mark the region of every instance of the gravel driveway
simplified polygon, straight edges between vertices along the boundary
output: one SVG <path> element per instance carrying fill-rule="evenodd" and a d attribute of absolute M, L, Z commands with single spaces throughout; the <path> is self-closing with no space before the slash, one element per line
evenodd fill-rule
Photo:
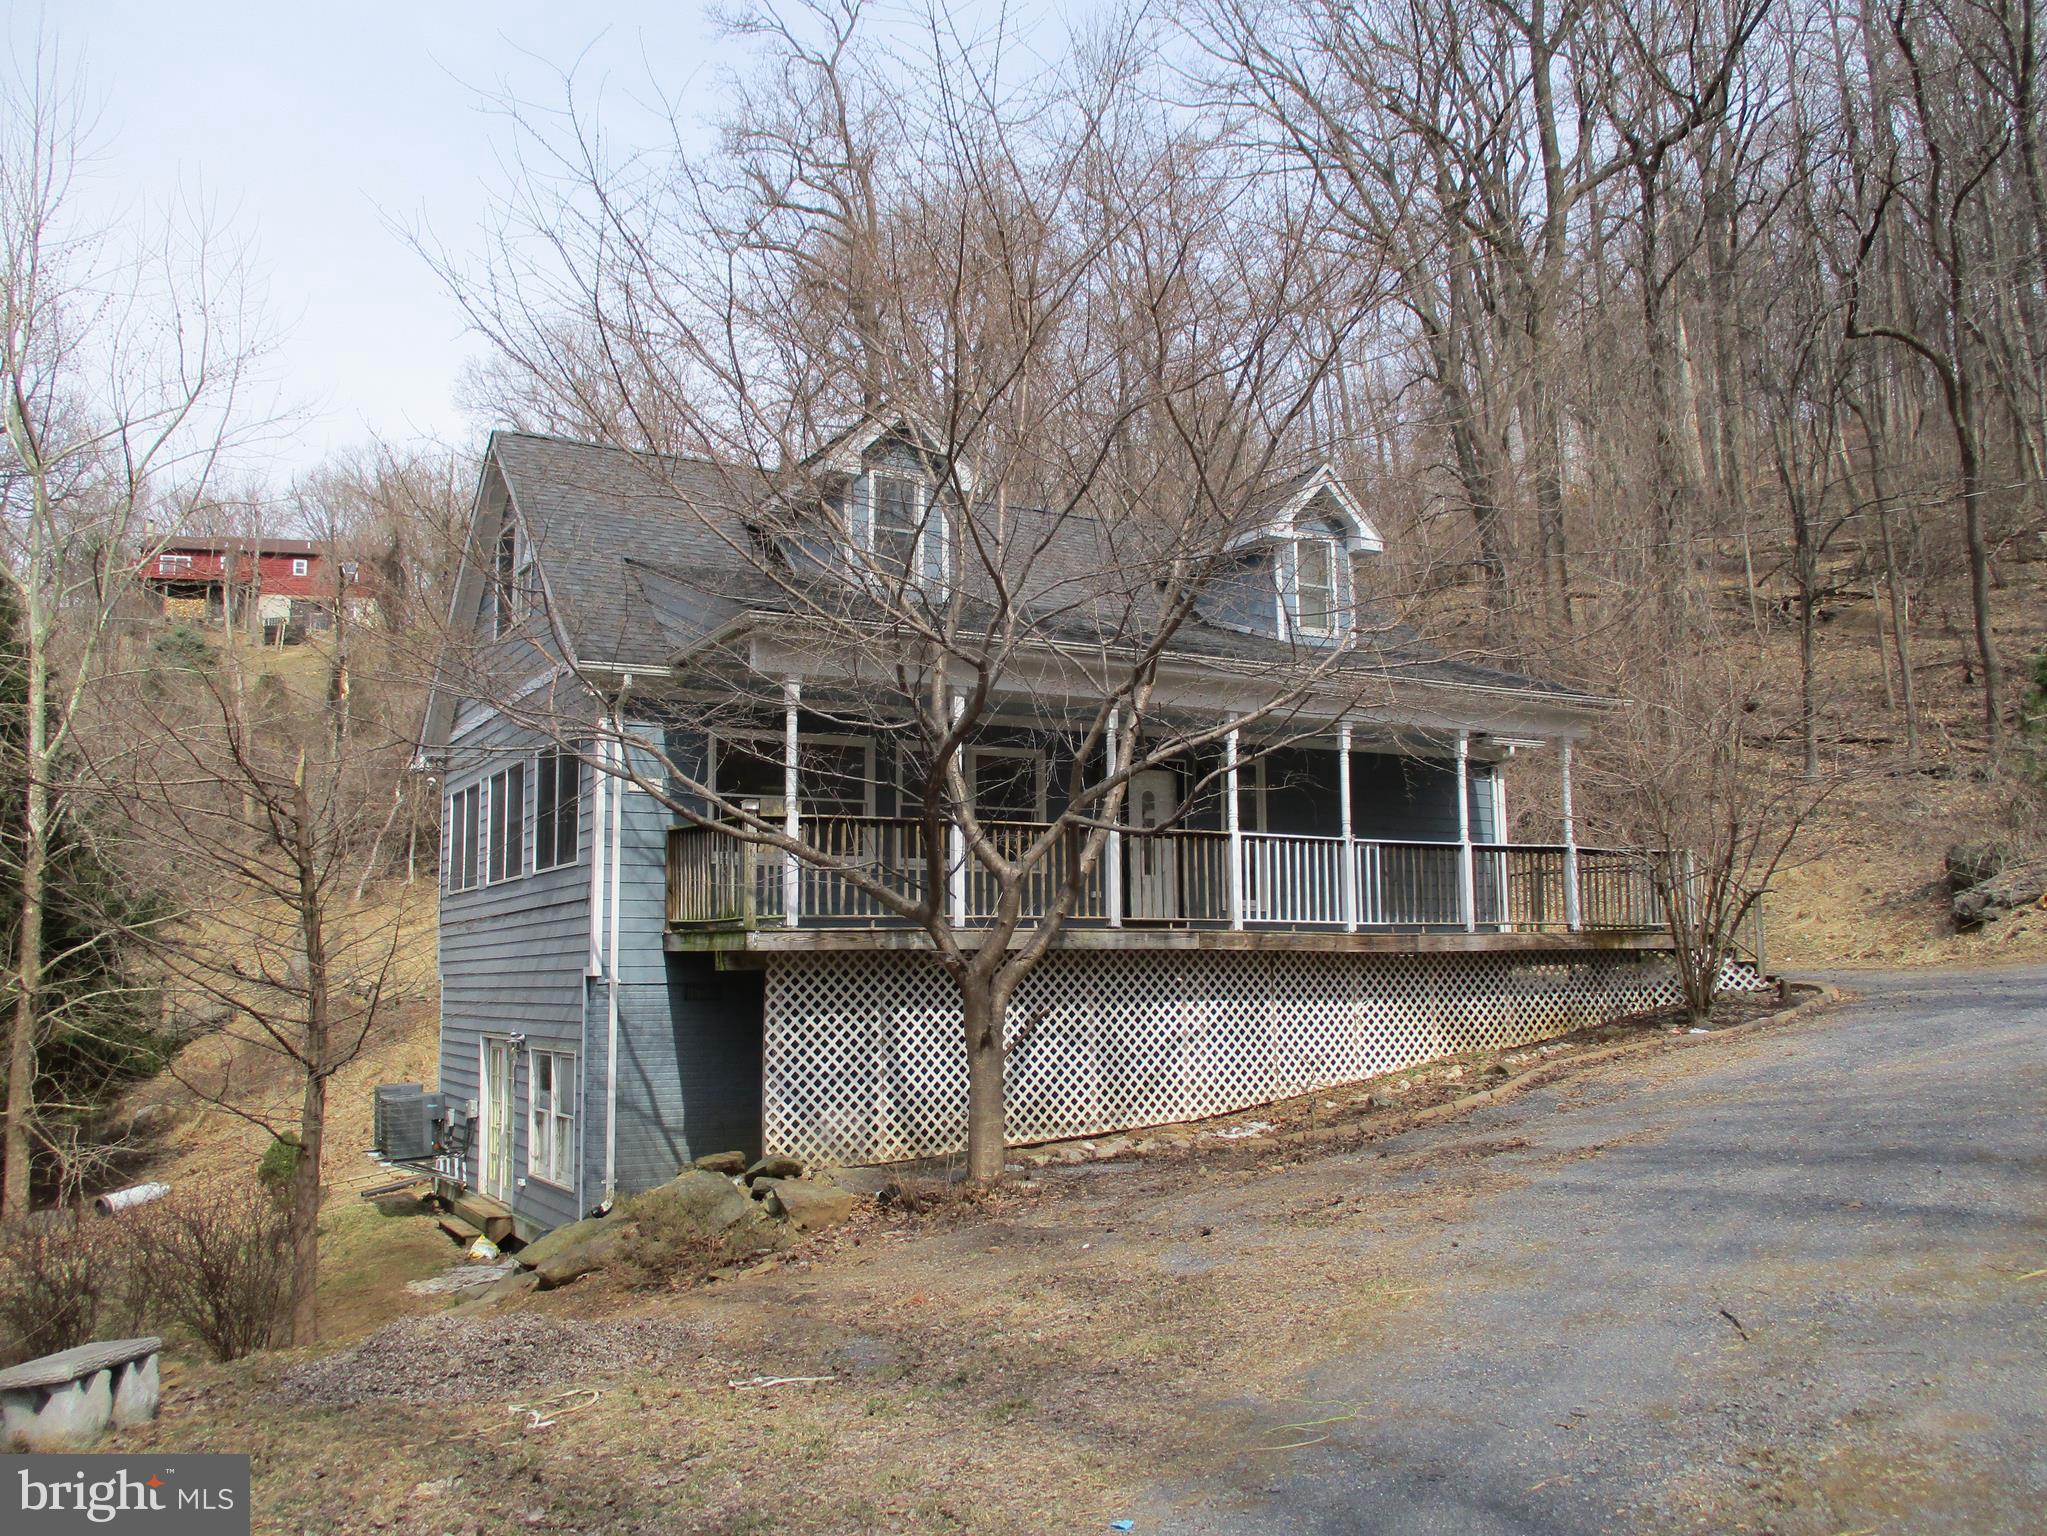
<path fill-rule="evenodd" d="M 1488 1192 L 1416 1250 L 1447 1281 L 1439 1307 L 1364 1353 L 1333 1353 L 1281 1395 L 1239 1403 L 1281 1448 L 1151 1492 L 1136 1528 L 1198 1536 L 1275 1532 L 1552 1533 L 1704 1530 L 1842 1533 L 2047 1531 L 2047 1317 L 2047 1166 L 2047 970 L 1832 977 L 1858 996 L 1829 1017 L 1758 1036 L 1683 1071 L 1556 1085 L 1406 1141 L 1525 1141 L 1534 1153 L 1527 1181 Z"/>

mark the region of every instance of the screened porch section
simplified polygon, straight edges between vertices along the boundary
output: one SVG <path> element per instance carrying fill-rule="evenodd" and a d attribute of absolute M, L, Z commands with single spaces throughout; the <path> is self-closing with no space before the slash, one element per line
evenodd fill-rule
<path fill-rule="evenodd" d="M 1327 748 L 1239 754 L 1232 740 L 1217 761 L 1133 775 L 1123 822 L 1076 881 L 1087 832 L 1078 824 L 1062 829 L 1027 873 L 1020 900 L 1024 920 L 1042 918 L 1071 887 L 1066 921 L 1077 928 L 1288 931 L 1645 932 L 1662 926 L 1658 857 L 1639 850 L 1577 846 L 1571 825 L 1567 744 L 1558 744 L 1564 780 L 1562 841 L 1522 845 L 1503 841 L 1504 794 L 1488 763 L 1474 763 L 1466 737 L 1438 761 L 1351 750 L 1346 730 Z M 955 928 L 985 926 L 995 917 L 1000 886 L 955 827 L 941 827 L 932 848 L 921 820 L 885 813 L 910 807 L 884 741 L 790 730 L 780 744 L 758 736 L 715 743 L 709 768 L 719 794 L 747 805 L 808 851 L 799 857 L 708 825 L 675 825 L 667 835 L 667 919 L 674 930 L 916 928 L 869 887 L 878 885 L 915 908 L 929 904 Z M 1009 742 L 970 747 L 965 765 L 979 820 L 1003 858 L 1018 861 L 1053 822 L 1047 803 L 1061 777 L 1055 749 Z"/>

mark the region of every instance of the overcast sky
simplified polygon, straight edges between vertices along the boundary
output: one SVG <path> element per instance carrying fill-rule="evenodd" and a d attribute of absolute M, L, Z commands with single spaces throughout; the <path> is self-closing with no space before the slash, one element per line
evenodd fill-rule
<path fill-rule="evenodd" d="M 179 194 L 202 194 L 255 247 L 279 344 L 268 371 L 287 397 L 304 405 L 270 466 L 285 473 L 374 434 L 470 442 L 478 425 L 456 407 L 453 390 L 463 360 L 477 350 L 451 297 L 391 225 L 424 224 L 453 251 L 473 251 L 508 129 L 483 98 L 506 87 L 527 100 L 558 101 L 560 71 L 578 63 L 579 94 L 602 80 L 627 117 L 653 71 L 667 93 L 689 92 L 694 107 L 718 78 L 711 30 L 697 1 L 584 5 L 505 0 L 486 5 L 436 0 L 315 7 L 269 0 L 96 0 L 40 6 L 4 0 L 15 61 L 32 58 L 38 26 L 79 69 L 101 114 L 87 192 L 112 210 L 129 210 Z"/>

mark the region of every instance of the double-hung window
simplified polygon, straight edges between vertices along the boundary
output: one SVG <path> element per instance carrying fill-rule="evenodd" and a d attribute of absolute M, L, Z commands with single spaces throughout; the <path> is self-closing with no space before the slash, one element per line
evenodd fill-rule
<path fill-rule="evenodd" d="M 869 475 L 872 547 L 876 565 L 888 574 L 905 573 L 913 582 L 920 577 L 920 555 L 923 514 L 923 487 L 917 480 L 903 476 L 876 473 Z"/>
<path fill-rule="evenodd" d="M 291 566 L 291 572 L 294 577 L 304 577 L 308 574 L 309 562 L 307 558 L 293 558 Z"/>
<path fill-rule="evenodd" d="M 488 829 L 487 880 L 492 883 L 520 877 L 524 873 L 525 763 L 519 760 L 491 775 L 488 781 L 487 802 Z"/>
<path fill-rule="evenodd" d="M 563 1188 L 573 1185 L 576 1086 L 575 1055 L 568 1052 L 537 1050 L 530 1052 L 528 1176 Z"/>
<path fill-rule="evenodd" d="M 447 863 L 447 888 L 451 893 L 473 889 L 479 882 L 479 842 L 482 829 L 480 810 L 482 788 L 479 783 L 450 794 L 446 821 Z"/>
<path fill-rule="evenodd" d="M 1339 627 L 1340 608 L 1339 571 L 1335 542 L 1326 539 L 1301 539 L 1295 545 L 1295 614 L 1297 626 L 1302 633 L 1321 636 L 1333 635 Z"/>
<path fill-rule="evenodd" d="M 534 845 L 535 872 L 575 864 L 578 854 L 581 761 L 571 749 L 557 748 L 539 753 L 536 765 L 536 803 Z"/>

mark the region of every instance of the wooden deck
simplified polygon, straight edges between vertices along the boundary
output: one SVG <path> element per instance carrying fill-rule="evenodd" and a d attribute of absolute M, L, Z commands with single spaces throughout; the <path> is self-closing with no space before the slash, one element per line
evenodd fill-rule
<path fill-rule="evenodd" d="M 1558 932 L 1338 932 L 1314 930 L 1257 930 L 1075 927 L 1062 932 L 1055 947 L 1070 951 L 1270 951 L 1357 954 L 1398 954 L 1668 951 L 1672 942 L 1662 930 Z M 933 946 L 927 933 L 901 928 L 844 927 L 840 928 L 672 929 L 665 936 L 665 948 L 677 953 L 709 953 L 730 957 L 869 951 L 929 951 Z M 976 948 L 985 935 L 970 931 L 960 934 L 961 947 Z M 1024 940 L 1021 935 L 1010 942 L 1019 947 Z"/>

